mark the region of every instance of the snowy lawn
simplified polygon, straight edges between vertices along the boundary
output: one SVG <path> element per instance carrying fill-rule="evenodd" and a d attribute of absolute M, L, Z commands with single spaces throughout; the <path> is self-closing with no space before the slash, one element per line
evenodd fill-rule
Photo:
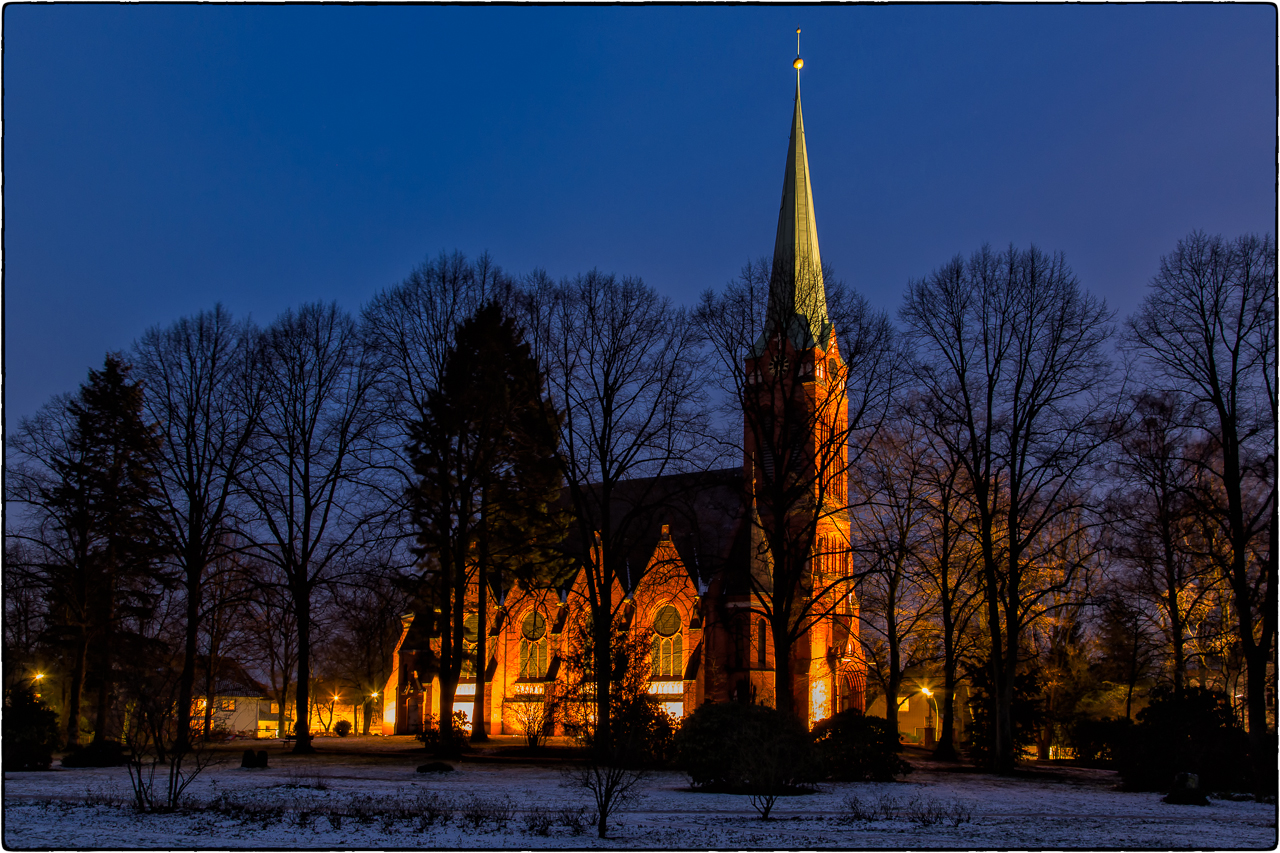
<path fill-rule="evenodd" d="M 597 839 L 592 825 L 575 834 L 572 817 L 593 809 L 587 792 L 567 787 L 560 767 L 462 760 L 452 774 L 417 774 L 414 769 L 428 759 L 411 738 L 357 738 L 317 740 L 319 755 L 293 757 L 279 741 L 247 742 L 270 753 L 270 769 L 240 769 L 240 752 L 228 746 L 225 762 L 206 771 L 189 789 L 191 808 L 169 815 L 136 815 L 130 807 L 131 790 L 125 768 L 56 769 L 45 773 L 4 773 L 4 843 L 7 848 L 462 848 L 869 848 L 1130 848 L 1269 849 L 1277 846 L 1276 806 L 1246 801 L 1213 800 L 1208 807 L 1167 805 L 1158 794 L 1117 792 L 1114 772 L 1038 765 L 1014 779 L 963 772 L 911 755 L 917 770 L 903 782 L 888 784 L 824 784 L 816 794 L 780 798 L 769 821 L 762 821 L 746 796 L 692 793 L 682 772 L 656 772 L 642 783 L 640 798 L 610 823 L 609 839 Z"/>

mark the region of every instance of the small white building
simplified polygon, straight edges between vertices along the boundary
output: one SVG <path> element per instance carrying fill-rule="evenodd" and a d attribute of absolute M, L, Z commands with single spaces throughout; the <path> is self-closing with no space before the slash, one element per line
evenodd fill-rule
<path fill-rule="evenodd" d="M 250 738 L 265 737 L 277 737 L 280 717 L 278 703 L 273 700 L 264 686 L 251 677 L 239 663 L 225 658 L 217 661 L 212 696 L 200 696 L 193 700 L 193 719 L 203 721 L 208 704 L 212 702 L 211 732 Z M 202 678 L 197 680 L 197 689 L 204 689 Z"/>

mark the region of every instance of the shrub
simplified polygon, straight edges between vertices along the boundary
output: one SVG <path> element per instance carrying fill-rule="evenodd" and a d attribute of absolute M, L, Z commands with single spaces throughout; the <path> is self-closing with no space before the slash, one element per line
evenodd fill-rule
<path fill-rule="evenodd" d="M 1197 773 L 1201 789 L 1206 791 L 1241 790 L 1249 788 L 1248 739 L 1235 717 L 1223 693 L 1196 687 L 1186 687 L 1180 696 L 1169 687 L 1154 689 L 1149 705 L 1138 714 L 1138 725 L 1133 728 L 1133 735 L 1119 751 L 1118 764 L 1124 788 L 1130 790 L 1170 791 L 1177 773 Z"/>
<path fill-rule="evenodd" d="M 340 737 L 346 737 L 350 735 L 352 730 L 352 724 L 350 720 L 343 719 L 338 721 L 334 726 L 334 732 Z"/>
<path fill-rule="evenodd" d="M 593 813 L 588 813 L 586 806 L 567 806 L 559 809 L 557 816 L 559 823 L 567 828 L 573 836 L 582 835 L 588 827 L 596 824 L 597 816 Z"/>
<path fill-rule="evenodd" d="M 422 830 L 435 825 L 446 826 L 454 816 L 456 808 L 453 802 L 437 792 L 419 795 L 415 808 L 418 813 L 418 827 Z"/>
<path fill-rule="evenodd" d="M 658 768 L 666 766 L 672 760 L 675 728 L 671 717 L 655 699 L 646 695 L 620 700 L 612 702 L 610 734 L 613 742 L 609 754 L 625 767 Z"/>
<path fill-rule="evenodd" d="M 1091 766 L 1111 766 L 1118 758 L 1120 752 L 1134 737 L 1133 722 L 1127 718 L 1104 717 L 1100 719 L 1081 718 L 1074 723 L 1070 731 L 1071 745 L 1078 761 Z"/>
<path fill-rule="evenodd" d="M 117 741 L 95 741 L 86 746 L 77 747 L 68 752 L 61 760 L 62 766 L 72 768 L 121 766 L 127 763 L 129 756 L 124 745 Z"/>
<path fill-rule="evenodd" d="M 505 828 L 507 824 L 515 815 L 515 808 L 509 796 L 499 799 L 484 799 L 473 794 L 470 798 L 461 808 L 459 814 L 460 820 L 468 824 L 474 829 L 480 829 L 485 823 L 492 823 L 499 828 Z"/>
<path fill-rule="evenodd" d="M 524 814 L 523 822 L 526 833 L 541 836 L 549 836 L 552 826 L 555 821 L 555 814 L 551 809 L 542 807 L 534 807 L 527 810 Z"/>
<path fill-rule="evenodd" d="M 442 743 L 441 733 L 436 715 L 432 715 L 423 731 L 415 737 L 423 743 L 426 749 L 439 755 L 454 756 L 461 754 L 467 746 L 470 727 L 465 712 L 459 710 L 453 712 L 453 741 L 450 745 Z"/>
<path fill-rule="evenodd" d="M 18 685 L 6 691 L 4 699 L 3 727 L 0 741 L 3 745 L 3 767 L 4 771 L 48 770 L 52 761 L 52 753 L 59 741 L 57 714 L 36 697 L 33 689 L 26 685 Z"/>
<path fill-rule="evenodd" d="M 816 770 L 808 733 L 798 720 L 772 708 L 731 702 L 705 704 L 684 720 L 674 739 L 676 765 L 688 773 L 693 787 L 748 794 L 762 785 L 790 793 L 807 785 L 815 780 Z"/>
<path fill-rule="evenodd" d="M 911 771 L 910 765 L 898 756 L 901 746 L 888 722 L 878 717 L 865 716 L 857 709 L 849 709 L 817 724 L 812 732 L 814 748 L 822 777 L 840 781 L 890 781 Z"/>

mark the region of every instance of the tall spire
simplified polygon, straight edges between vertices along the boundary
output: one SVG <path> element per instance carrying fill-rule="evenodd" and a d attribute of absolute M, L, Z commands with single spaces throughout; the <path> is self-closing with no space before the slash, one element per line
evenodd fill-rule
<path fill-rule="evenodd" d="M 826 347 L 832 329 L 828 319 L 801 105 L 799 73 L 804 61 L 800 58 L 797 38 L 797 56 L 793 64 L 797 75 L 793 117 L 773 259 L 770 292 L 769 332 L 774 335 L 783 327 L 795 347 L 805 349 L 815 346 Z"/>

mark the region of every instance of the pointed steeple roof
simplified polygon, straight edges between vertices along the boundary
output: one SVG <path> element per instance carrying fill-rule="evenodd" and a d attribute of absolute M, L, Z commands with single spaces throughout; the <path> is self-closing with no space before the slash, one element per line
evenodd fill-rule
<path fill-rule="evenodd" d="M 825 293 L 804 130 L 798 74 L 793 116 L 774 251 L 770 293 L 771 332 L 783 325 L 796 348 L 826 346 L 831 330 L 827 313 Z"/>

